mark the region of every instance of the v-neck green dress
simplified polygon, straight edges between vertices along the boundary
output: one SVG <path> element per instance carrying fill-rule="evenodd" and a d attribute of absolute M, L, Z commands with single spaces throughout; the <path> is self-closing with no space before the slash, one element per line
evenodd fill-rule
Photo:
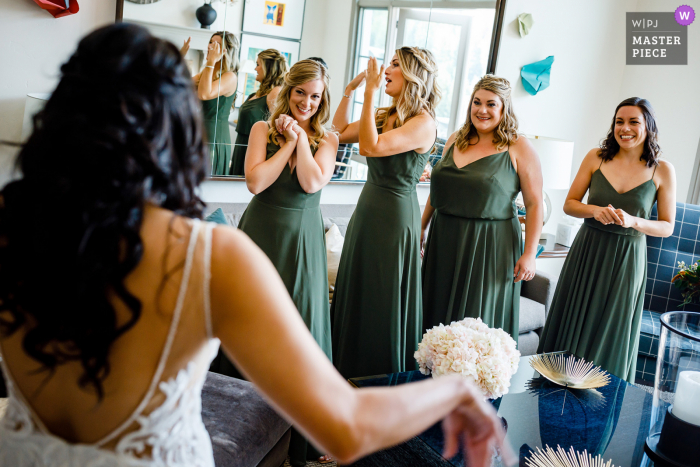
<path fill-rule="evenodd" d="M 262 192 L 254 196 L 241 218 L 238 228 L 246 233 L 268 256 L 281 276 L 287 289 L 309 330 L 329 358 L 331 358 L 331 340 L 329 306 L 329 293 L 324 229 L 320 206 L 321 190 L 313 194 L 306 193 L 300 185 L 295 167 L 292 171 L 287 163 L 276 181 Z M 267 143 L 267 160 L 281 148 L 277 144 Z"/>
<path fill-rule="evenodd" d="M 406 371 L 417 368 L 414 353 L 421 338 L 422 309 L 420 278 L 420 212 L 416 189 L 417 184 L 429 157 L 430 151 L 423 154 L 409 151 L 390 156 L 367 158 L 368 176 L 349 224 L 344 242 L 331 309 L 333 324 L 333 347 L 334 365 L 345 378 Z"/>
<path fill-rule="evenodd" d="M 228 121 L 235 96 L 235 93 L 230 96 L 220 96 L 210 100 L 206 100 L 202 101 L 203 117 L 203 121 L 205 132 L 207 138 L 211 165 L 211 175 L 228 175 L 231 159 L 232 147 Z"/>
<path fill-rule="evenodd" d="M 324 229 L 320 206 L 321 190 L 312 194 L 306 193 L 299 184 L 296 169 L 292 170 L 287 164 L 276 181 L 265 190 L 254 196 L 240 220 L 239 227 L 264 251 L 279 273 L 302 318 L 322 350 L 332 360 L 328 275 Z M 293 465 L 304 465 L 307 458 L 313 459 L 322 456 L 304 438 L 297 430 L 293 429 L 290 443 L 289 454 Z M 273 156 L 281 147 L 273 143 L 267 143 L 267 159 Z"/>
<path fill-rule="evenodd" d="M 259 121 L 267 120 L 269 114 L 269 110 L 267 104 L 267 97 L 265 96 L 254 99 L 254 93 L 240 106 L 236 128 L 237 135 L 231 162 L 229 175 L 244 175 L 245 158 L 247 150 L 250 133 L 253 125 Z"/>
<path fill-rule="evenodd" d="M 502 329 L 510 334 L 517 343 L 519 322 L 519 305 L 521 282 L 515 283 L 513 273 L 516 263 L 522 254 L 522 235 L 514 200 L 520 191 L 520 181 L 508 151 L 497 153 L 475 161 L 461 168 L 455 165 L 453 144 L 433 170 L 431 178 L 431 204 L 435 208 L 425 246 L 422 272 L 423 286 L 423 330 L 468 318 L 481 318 L 489 327 Z"/>
<path fill-rule="evenodd" d="M 592 218 L 587 218 L 576 236 L 563 267 L 537 353 L 567 350 L 580 357 L 629 382 L 634 382 L 646 278 L 646 235 L 636 230 L 613 224 L 605 225 Z M 618 193 L 599 169 L 591 176 L 588 204 L 600 206 L 611 205 L 637 217 L 648 219 L 656 199 L 656 188 L 653 178 L 624 193 Z"/>

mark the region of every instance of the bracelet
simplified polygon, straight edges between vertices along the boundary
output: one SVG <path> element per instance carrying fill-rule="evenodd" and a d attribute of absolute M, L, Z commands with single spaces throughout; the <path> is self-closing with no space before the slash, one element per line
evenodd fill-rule
<path fill-rule="evenodd" d="M 343 94 L 343 97 L 347 98 L 351 98 L 351 95 L 347 95 Z"/>
<path fill-rule="evenodd" d="M 205 68 L 209 68 L 213 69 L 216 67 L 214 66 L 205 66 Z"/>

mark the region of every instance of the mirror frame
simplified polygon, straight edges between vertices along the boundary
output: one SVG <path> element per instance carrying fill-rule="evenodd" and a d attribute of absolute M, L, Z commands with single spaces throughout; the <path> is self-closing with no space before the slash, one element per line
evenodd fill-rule
<path fill-rule="evenodd" d="M 486 73 L 489 74 L 495 74 L 502 33 L 507 0 L 496 0 L 494 22 Z M 116 0 L 115 22 L 119 22 L 123 21 L 123 14 L 124 0 Z M 245 181 L 245 177 L 229 176 L 208 176 L 206 180 Z M 366 180 L 332 180 L 328 183 L 351 184 L 364 184 Z M 352 50 L 356 38 L 350 41 L 349 46 Z M 356 17 L 351 20 L 351 29 L 355 26 Z M 350 0 L 355 2 L 358 0 Z"/>

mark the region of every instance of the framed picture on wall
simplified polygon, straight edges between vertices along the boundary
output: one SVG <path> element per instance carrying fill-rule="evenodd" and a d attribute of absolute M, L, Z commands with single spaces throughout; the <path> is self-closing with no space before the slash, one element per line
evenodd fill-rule
<path fill-rule="evenodd" d="M 245 0 L 244 7 L 242 32 L 253 33 L 296 40 L 301 40 L 305 6 L 305 0 Z"/>
<path fill-rule="evenodd" d="M 241 33 L 240 63 L 245 66 L 239 71 L 238 78 L 238 90 L 235 104 L 238 108 L 250 94 L 258 90 L 259 84 L 255 79 L 256 74 L 253 70 L 255 66 L 255 61 L 259 52 L 268 49 L 275 49 L 285 56 L 287 60 L 288 67 L 290 67 L 299 60 L 300 46 L 300 42 L 251 34 Z"/>

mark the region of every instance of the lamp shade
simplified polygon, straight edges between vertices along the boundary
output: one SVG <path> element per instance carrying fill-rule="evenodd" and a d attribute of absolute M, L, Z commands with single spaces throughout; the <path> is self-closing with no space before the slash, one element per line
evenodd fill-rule
<path fill-rule="evenodd" d="M 535 150 L 539 157 L 541 165 L 543 178 L 543 189 L 568 189 L 570 185 L 574 143 L 573 142 L 553 138 L 538 136 L 526 135 L 533 145 Z"/>

